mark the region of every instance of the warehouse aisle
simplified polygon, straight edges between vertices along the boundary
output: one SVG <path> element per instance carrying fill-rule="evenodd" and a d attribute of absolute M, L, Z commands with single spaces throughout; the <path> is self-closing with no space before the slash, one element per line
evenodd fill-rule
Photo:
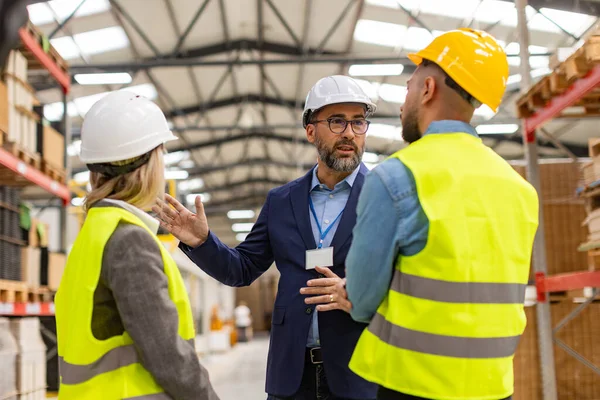
<path fill-rule="evenodd" d="M 204 357 L 200 360 L 208 370 L 215 389 L 221 400 L 238 400 L 242 398 L 246 400 L 263 400 L 267 398 L 264 389 L 267 355 L 269 340 L 268 336 L 258 336 L 250 343 L 242 343 L 226 354 L 220 354 Z"/>

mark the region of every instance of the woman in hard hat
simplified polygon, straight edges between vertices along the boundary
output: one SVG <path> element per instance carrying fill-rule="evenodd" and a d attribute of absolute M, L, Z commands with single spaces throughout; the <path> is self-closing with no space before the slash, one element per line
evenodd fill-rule
<path fill-rule="evenodd" d="M 86 220 L 72 248 L 56 299 L 56 312 L 61 381 L 59 396 L 63 399 L 91 400 L 150 399 L 175 399 L 179 400 L 218 399 L 209 381 L 207 372 L 200 364 L 194 347 L 195 329 L 188 296 L 182 278 L 175 262 L 156 237 L 158 223 L 143 210 L 149 209 L 164 192 L 163 143 L 176 139 L 169 129 L 164 114 L 153 102 L 129 92 L 120 91 L 109 94 L 95 104 L 85 117 L 82 129 L 81 161 L 89 168 L 92 189 L 85 201 Z"/>

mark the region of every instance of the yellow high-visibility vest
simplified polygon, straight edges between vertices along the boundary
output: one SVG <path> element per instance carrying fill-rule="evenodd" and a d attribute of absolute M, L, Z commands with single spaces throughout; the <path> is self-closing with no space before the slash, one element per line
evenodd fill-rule
<path fill-rule="evenodd" d="M 99 340 L 94 337 L 91 329 L 94 295 L 100 277 L 103 253 L 108 240 L 121 221 L 145 228 L 152 236 L 156 237 L 137 216 L 126 210 L 115 207 L 97 207 L 90 210 L 83 226 L 71 250 L 55 301 L 56 310 L 60 380 L 59 399 L 64 400 L 121 400 L 133 398 L 143 400 L 162 400 L 170 398 L 141 363 L 131 337 L 127 332 L 107 340 Z M 164 264 L 164 271 L 168 279 L 169 296 L 176 306 L 179 318 L 178 333 L 183 340 L 191 340 L 196 336 L 191 309 L 185 286 L 177 265 L 157 239 L 155 239 L 159 246 Z"/>
<path fill-rule="evenodd" d="M 414 256 L 398 256 L 390 289 L 372 321 L 359 340 L 350 363 L 350 369 L 360 376 L 391 390 L 415 396 L 439 400 L 498 400 L 510 396 L 514 391 L 513 357 L 526 323 L 524 308 L 525 290 L 529 275 L 532 247 L 538 224 L 538 197 L 535 189 L 499 156 L 483 144 L 480 138 L 465 133 L 429 134 L 392 156 L 401 160 L 414 176 L 419 200 L 429 221 L 428 239 L 425 248 Z"/>

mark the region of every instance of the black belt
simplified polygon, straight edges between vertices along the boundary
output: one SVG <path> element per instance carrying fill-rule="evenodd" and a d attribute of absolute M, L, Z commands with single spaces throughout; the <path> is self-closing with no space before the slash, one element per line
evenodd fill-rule
<path fill-rule="evenodd" d="M 320 347 L 317 347 L 313 348 L 307 348 L 306 351 L 306 360 L 312 364 L 322 364 L 323 362 L 322 354 L 321 349 Z"/>

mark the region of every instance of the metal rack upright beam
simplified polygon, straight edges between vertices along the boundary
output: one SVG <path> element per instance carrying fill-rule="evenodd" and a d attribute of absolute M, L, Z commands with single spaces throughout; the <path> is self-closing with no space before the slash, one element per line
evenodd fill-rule
<path fill-rule="evenodd" d="M 527 162 L 526 166 L 527 178 L 537 191 L 539 199 L 539 224 L 534 243 L 533 254 L 533 266 L 536 273 L 541 272 L 545 274 L 547 269 L 544 216 L 538 157 L 538 151 L 535 131 L 527 132 L 525 122 L 522 125 L 524 148 Z M 541 371 L 543 400 L 557 400 L 557 391 L 550 307 L 548 302 L 537 302 L 536 307 L 537 329 Z M 532 82 L 529 59 L 529 33 L 526 14 L 527 0 L 515 0 L 518 22 L 518 27 L 521 61 L 521 93 L 527 92 Z"/>

